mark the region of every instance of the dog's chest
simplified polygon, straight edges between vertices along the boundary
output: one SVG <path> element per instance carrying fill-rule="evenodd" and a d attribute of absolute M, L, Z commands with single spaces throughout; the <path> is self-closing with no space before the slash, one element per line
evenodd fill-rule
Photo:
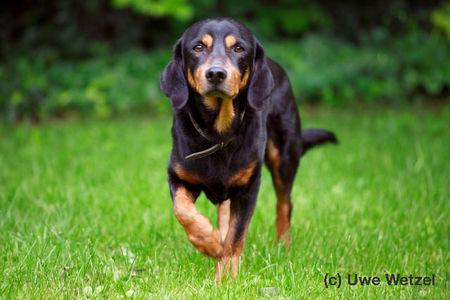
<path fill-rule="evenodd" d="M 216 203 L 225 200 L 229 197 L 230 190 L 237 188 L 246 186 L 250 181 L 258 165 L 258 160 L 254 159 L 244 163 L 232 164 L 218 163 L 220 162 L 210 163 L 199 161 L 189 166 L 189 167 L 176 164 L 174 169 L 177 176 L 182 180 L 194 185 L 200 186 L 211 200 Z"/>

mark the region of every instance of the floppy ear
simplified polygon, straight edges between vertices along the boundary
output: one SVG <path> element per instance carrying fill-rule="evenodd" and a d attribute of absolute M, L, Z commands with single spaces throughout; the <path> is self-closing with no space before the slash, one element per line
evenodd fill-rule
<path fill-rule="evenodd" d="M 178 109 L 183 107 L 186 103 L 188 99 L 188 89 L 186 80 L 184 75 L 182 65 L 183 65 L 182 56 L 181 38 L 176 44 L 173 49 L 173 55 L 172 60 L 168 64 L 164 70 L 160 80 L 160 85 L 161 89 L 165 95 L 171 99 L 171 103 L 174 108 Z"/>
<path fill-rule="evenodd" d="M 249 86 L 248 95 L 248 100 L 251 107 L 257 110 L 262 109 L 264 104 L 264 100 L 269 96 L 272 91 L 274 87 L 274 80 L 271 72 L 268 66 L 264 52 L 264 50 L 260 43 L 256 40 L 256 48 L 254 66 L 254 72 Z"/>

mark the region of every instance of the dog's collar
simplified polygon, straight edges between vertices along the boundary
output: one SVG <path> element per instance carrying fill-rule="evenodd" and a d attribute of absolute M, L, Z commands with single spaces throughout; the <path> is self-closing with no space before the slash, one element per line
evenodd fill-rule
<path fill-rule="evenodd" d="M 201 151 L 192 153 L 186 156 L 184 160 L 194 160 L 202 158 L 211 155 L 227 146 L 234 138 L 234 136 L 226 141 L 224 141 L 217 143 L 211 147 Z M 207 140 L 212 142 L 213 140 L 210 138 L 208 136 L 200 127 L 193 117 L 190 111 L 188 111 L 188 114 L 191 122 L 196 130 L 201 136 Z M 242 121 L 245 113 L 245 109 L 244 109 L 240 116 L 240 124 Z"/>

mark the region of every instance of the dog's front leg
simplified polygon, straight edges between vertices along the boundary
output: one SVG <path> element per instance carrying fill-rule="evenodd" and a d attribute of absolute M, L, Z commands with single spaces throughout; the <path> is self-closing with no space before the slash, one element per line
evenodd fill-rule
<path fill-rule="evenodd" d="M 225 240 L 226 236 L 228 232 L 230 220 L 230 199 L 228 199 L 217 205 L 219 206 L 218 207 L 218 226 L 221 236 L 222 244 Z"/>
<path fill-rule="evenodd" d="M 221 258 L 223 251 L 220 234 L 218 230 L 214 229 L 212 225 L 208 219 L 198 211 L 195 205 L 196 193 L 191 191 L 183 185 L 180 185 L 173 189 L 172 193 L 174 212 L 177 219 L 183 227 L 190 242 L 202 253 L 215 258 Z"/>
<path fill-rule="evenodd" d="M 216 281 L 226 277 L 230 274 L 230 268 L 232 277 L 236 277 L 238 273 L 240 257 L 243 249 L 250 220 L 253 214 L 256 202 L 260 179 L 258 175 L 253 182 L 249 186 L 243 187 L 232 197 L 229 206 L 230 210 L 228 230 L 224 241 L 223 252 L 223 256 L 218 260 L 216 268 Z"/>

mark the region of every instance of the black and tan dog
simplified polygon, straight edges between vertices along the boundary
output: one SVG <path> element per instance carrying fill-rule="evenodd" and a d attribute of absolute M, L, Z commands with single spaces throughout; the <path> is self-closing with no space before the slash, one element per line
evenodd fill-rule
<path fill-rule="evenodd" d="M 203 20 L 189 27 L 175 45 L 172 59 L 164 70 L 161 79 L 161 89 L 171 100 L 171 104 L 175 108 L 172 128 L 173 146 L 168 168 L 169 182 L 175 216 L 183 227 L 190 241 L 200 252 L 217 259 L 216 280 L 228 274 L 236 275 L 249 223 L 253 213 L 260 185 L 263 160 L 271 173 L 277 196 L 276 219 L 277 238 L 290 242 L 289 230 L 292 206 L 290 194 L 300 158 L 310 148 L 325 142 L 337 142 L 334 133 L 319 129 L 301 130 L 299 114 L 287 75 L 279 65 L 265 56 L 263 48 L 248 28 L 233 19 L 217 18 Z M 214 229 L 209 220 L 196 209 L 195 201 L 202 190 L 218 208 L 218 230 Z"/>

